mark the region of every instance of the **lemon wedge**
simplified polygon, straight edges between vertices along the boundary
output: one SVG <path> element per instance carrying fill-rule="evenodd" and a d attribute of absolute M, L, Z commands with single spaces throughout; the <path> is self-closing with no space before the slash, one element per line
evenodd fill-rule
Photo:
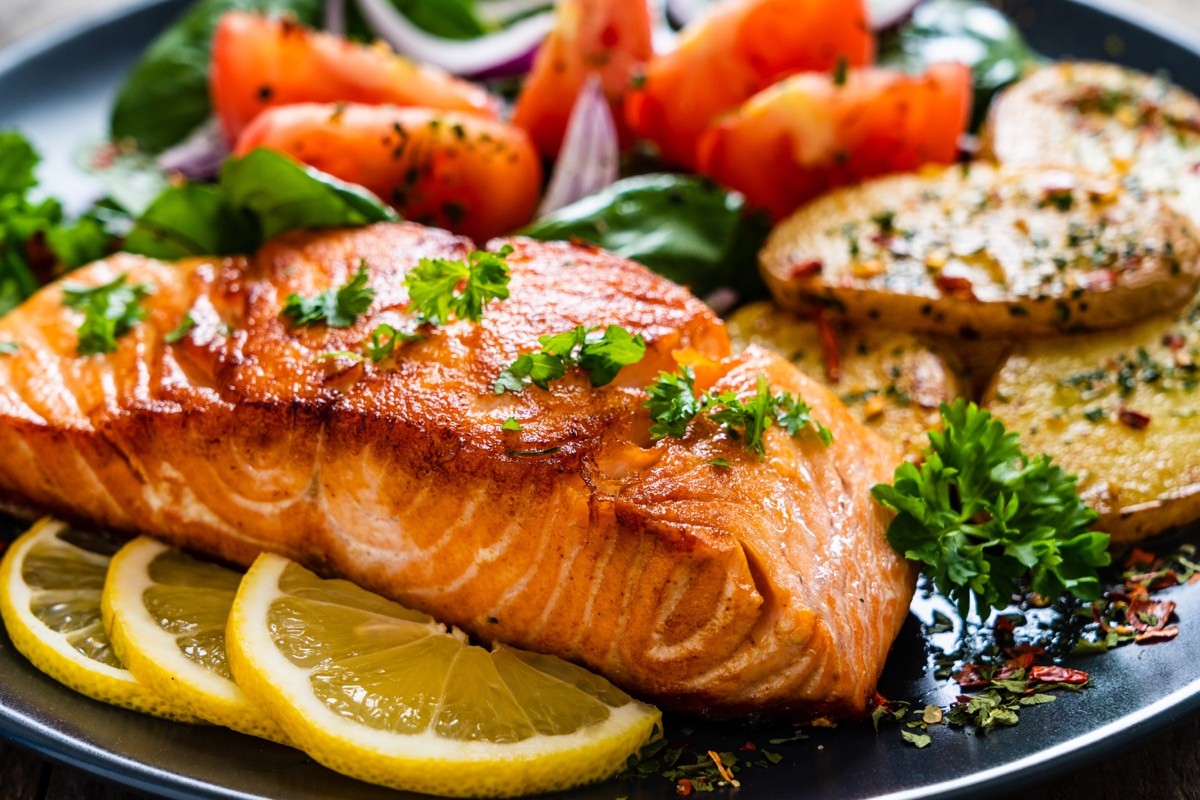
<path fill-rule="evenodd" d="M 96 700 L 161 717 L 188 722 L 202 721 L 137 681 L 114 653 L 101 620 L 101 592 L 115 546 L 104 537 L 79 531 L 60 521 L 43 519 L 13 543 L 0 564 L 0 615 L 16 648 L 38 669 L 70 688 Z"/>
<path fill-rule="evenodd" d="M 227 619 L 242 576 L 240 572 L 212 563 L 201 561 L 156 540 L 141 537 L 123 546 L 112 559 L 101 601 L 102 616 L 115 653 L 134 677 L 160 695 L 168 696 L 193 715 L 240 732 L 286 743 L 281 731 L 234 682 L 226 660 L 225 637 Z"/>
<path fill-rule="evenodd" d="M 233 676 L 251 698 L 269 710 L 289 737 L 315 760 L 344 774 L 384 786 L 446 796 L 506 797 L 564 789 L 610 777 L 659 729 L 661 715 L 656 708 L 634 700 L 604 679 L 559 659 L 498 646 L 491 650 L 470 644 L 462 633 L 344 581 L 323 579 L 280 556 L 262 555 L 245 576 L 233 606 L 226 639 Z"/>

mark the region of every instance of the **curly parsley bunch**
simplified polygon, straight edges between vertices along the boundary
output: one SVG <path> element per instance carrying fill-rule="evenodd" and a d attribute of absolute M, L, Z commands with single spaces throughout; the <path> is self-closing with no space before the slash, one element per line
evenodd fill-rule
<path fill-rule="evenodd" d="M 1097 569 L 1110 563 L 1108 534 L 1089 532 L 1098 517 L 1079 497 L 1076 478 L 1052 463 L 1049 457 L 1030 458 L 1022 449 L 1019 437 L 987 412 L 961 398 L 950 405 L 941 405 L 943 431 L 931 431 L 923 465 L 906 463 L 896 470 L 893 485 L 879 484 L 872 488 L 874 498 L 897 513 L 886 534 L 892 547 L 907 558 L 921 563 L 939 591 L 952 600 L 965 616 L 973 598 L 978 613 L 984 617 L 993 608 L 1005 608 L 1024 586 L 1047 598 L 1069 594 L 1084 600 L 1097 600 L 1102 589 Z"/>

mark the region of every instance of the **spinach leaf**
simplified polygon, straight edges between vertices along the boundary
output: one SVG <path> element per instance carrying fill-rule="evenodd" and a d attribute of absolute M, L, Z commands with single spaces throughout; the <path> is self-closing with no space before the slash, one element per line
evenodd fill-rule
<path fill-rule="evenodd" d="M 293 229 L 359 226 L 375 222 L 398 219 L 395 212 L 363 187 L 347 183 L 267 149 L 257 149 L 242 157 L 228 160 L 221 173 L 220 186 L 230 204 L 253 214 L 259 222 L 263 240 Z"/>
<path fill-rule="evenodd" d="M 755 257 L 769 229 L 765 221 L 747 213 L 743 197 L 699 177 L 667 174 L 653 174 L 623 179 L 601 192 L 566 207 L 532 224 L 520 233 L 541 240 L 584 240 L 639 262 L 658 273 L 703 295 L 727 285 L 747 296 L 757 296 L 763 292 Z"/>
<path fill-rule="evenodd" d="M 125 250 L 167 260 L 198 255 L 221 255 L 252 252 L 265 240 L 294 229 L 356 226 L 398 218 L 393 210 L 364 189 L 343 182 L 272 151 L 261 149 L 227 161 L 217 185 L 189 184 L 168 189 L 140 217 L 125 240 Z"/>
<path fill-rule="evenodd" d="M 930 0 L 917 7 L 909 21 L 884 37 L 881 43 L 880 63 L 918 73 L 924 72 L 929 65 L 942 61 L 956 61 L 969 65 L 973 71 L 975 94 L 973 129 L 982 124 L 994 95 L 1043 60 L 1026 42 L 1016 23 L 1001 12 L 978 0 Z"/>
<path fill-rule="evenodd" d="M 316 26 L 322 17 L 325 0 L 200 0 L 153 42 L 120 87 L 111 117 L 111 132 L 114 139 L 133 139 L 146 152 L 157 153 L 182 141 L 212 115 L 208 83 L 211 39 L 220 15 L 231 10 L 289 13 L 302 23 Z"/>

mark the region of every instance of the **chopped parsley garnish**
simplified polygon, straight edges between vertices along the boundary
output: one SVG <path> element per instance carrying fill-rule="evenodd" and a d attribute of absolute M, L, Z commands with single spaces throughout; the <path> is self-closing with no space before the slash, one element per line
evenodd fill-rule
<path fill-rule="evenodd" d="M 330 289 L 312 297 L 304 297 L 294 293 L 287 298 L 282 313 L 296 326 L 308 326 L 324 324 L 334 328 L 346 328 L 352 326 L 360 315 L 366 313 L 375 297 L 375 292 L 369 285 L 367 266 L 364 259 L 353 277 L 341 287 Z"/>
<path fill-rule="evenodd" d="M 746 449 L 762 457 L 765 452 L 765 432 L 774 424 L 780 425 L 793 437 L 812 426 L 825 446 L 833 442 L 832 432 L 811 416 L 812 409 L 803 401 L 786 392 L 773 394 L 765 376 L 758 376 L 756 395 L 747 401 L 732 392 L 714 393 L 709 391 L 697 397 L 694 386 L 695 376 L 691 368 L 686 366 L 678 373 L 661 373 L 655 383 L 646 389 L 649 398 L 644 405 L 650 412 L 652 423 L 650 431 L 654 439 L 683 437 L 690 422 L 702 414 L 724 427 L 729 432 L 744 441 Z"/>
<path fill-rule="evenodd" d="M 143 300 L 154 293 L 154 287 L 147 284 L 127 284 L 127 275 L 121 275 L 109 283 L 94 287 L 67 284 L 63 286 L 63 304 L 67 307 L 84 313 L 84 319 L 78 329 L 78 340 L 77 351 L 80 356 L 111 353 L 117 349 L 116 341 L 147 316 L 148 312 L 140 305 Z"/>
<path fill-rule="evenodd" d="M 20 348 L 20 343 L 13 341 L 0 341 L 0 355 L 11 355 L 17 353 Z"/>
<path fill-rule="evenodd" d="M 423 338 L 422 334 L 412 333 L 396 329 L 394 326 L 385 323 L 377 326 L 371 333 L 368 339 L 363 345 L 367 355 L 373 363 L 379 363 L 392 355 L 398 343 L 416 341 Z"/>
<path fill-rule="evenodd" d="M 190 334 L 197 324 L 190 311 L 184 314 L 184 316 L 176 328 L 164 335 L 164 342 L 168 344 L 175 344 L 181 341 Z"/>
<path fill-rule="evenodd" d="M 507 431 L 513 431 L 518 432 L 523 431 L 523 427 L 519 421 L 514 417 L 507 417 L 502 426 L 502 430 Z"/>
<path fill-rule="evenodd" d="M 898 513 L 886 534 L 895 551 L 923 565 L 939 592 L 954 602 L 965 617 L 974 598 L 977 613 L 984 618 L 990 609 L 1006 607 L 1027 581 L 1029 589 L 1044 597 L 1058 597 L 1068 593 L 1086 601 L 1099 598 L 1101 587 L 1097 568 L 1109 564 L 1108 535 L 1088 531 L 1098 516 L 1077 495 L 1077 479 L 1052 463 L 1047 455 L 1033 459 L 1023 452 L 1018 434 L 1009 432 L 991 414 L 962 399 L 941 407 L 943 431 L 929 431 L 930 444 L 921 467 L 907 462 L 896 470 L 893 485 L 877 484 L 871 492 L 880 503 Z"/>
<path fill-rule="evenodd" d="M 405 282 L 412 303 L 411 309 L 421 324 L 444 326 L 453 318 L 479 323 L 485 306 L 493 300 L 508 298 L 510 273 L 505 259 L 512 251 L 512 247 L 507 245 L 498 252 L 477 251 L 470 254 L 466 262 L 442 259 L 422 259 L 418 266 L 406 275 Z"/>
<path fill-rule="evenodd" d="M 835 86 L 842 87 L 846 85 L 849 73 L 849 61 L 844 55 L 839 57 L 833 72 L 833 82 Z"/>
<path fill-rule="evenodd" d="M 494 385 L 495 394 L 521 391 L 531 384 L 546 391 L 551 381 L 561 379 L 569 369 L 577 369 L 588 374 L 592 386 L 599 387 L 611 383 L 622 368 L 639 362 L 645 356 L 646 346 L 643 336 L 632 334 L 620 325 L 610 325 L 601 333 L 598 327 L 577 326 L 572 330 L 538 337 L 542 350 L 521 355 L 500 374 Z"/>

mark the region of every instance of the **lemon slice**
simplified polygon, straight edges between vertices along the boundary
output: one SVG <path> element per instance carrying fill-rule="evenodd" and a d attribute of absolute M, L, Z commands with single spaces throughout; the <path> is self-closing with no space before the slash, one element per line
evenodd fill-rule
<path fill-rule="evenodd" d="M 447 796 L 506 797 L 568 788 L 614 775 L 658 729 L 661 716 L 656 708 L 634 700 L 604 679 L 559 659 L 499 646 L 492 650 L 469 644 L 464 634 L 344 581 L 325 580 L 279 556 L 262 555 L 243 579 L 230 618 L 227 643 L 232 674 L 250 697 L 268 709 L 291 739 L 314 759 L 346 775 L 395 788 Z"/>
<path fill-rule="evenodd" d="M 79 531 L 60 521 L 43 519 L 13 543 L 0 564 L 0 613 L 14 645 L 34 666 L 61 683 L 93 699 L 166 718 L 188 722 L 201 721 L 137 681 L 114 653 L 101 621 L 101 592 L 115 546 L 102 537 Z"/>
<path fill-rule="evenodd" d="M 215 564 L 201 561 L 153 539 L 143 537 L 126 544 L 112 559 L 101 602 L 104 621 L 116 654 L 136 679 L 161 695 L 168 696 L 193 715 L 237 731 L 283 742 L 283 732 L 235 684 L 226 661 L 225 637 L 227 618 L 242 576 L 240 572 Z"/>

